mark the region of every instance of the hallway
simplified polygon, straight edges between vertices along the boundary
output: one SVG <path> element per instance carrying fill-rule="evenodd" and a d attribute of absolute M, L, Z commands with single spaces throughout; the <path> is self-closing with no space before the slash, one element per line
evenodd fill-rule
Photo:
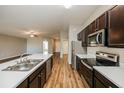
<path fill-rule="evenodd" d="M 71 66 L 67 63 L 67 55 L 64 55 L 63 59 L 58 58 L 60 57 L 55 56 L 53 62 L 54 60 L 53 70 L 52 68 L 52 73 L 48 80 L 44 86 L 44 88 L 84 88 L 84 84 L 83 84 L 79 75 L 77 72 L 78 71 L 72 70 Z"/>

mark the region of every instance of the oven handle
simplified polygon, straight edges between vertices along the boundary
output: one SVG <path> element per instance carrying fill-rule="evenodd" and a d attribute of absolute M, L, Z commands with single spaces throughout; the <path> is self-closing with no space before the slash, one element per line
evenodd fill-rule
<path fill-rule="evenodd" d="M 82 62 L 84 66 L 86 66 L 88 69 L 93 70 L 92 67 L 91 67 L 84 62 Z"/>

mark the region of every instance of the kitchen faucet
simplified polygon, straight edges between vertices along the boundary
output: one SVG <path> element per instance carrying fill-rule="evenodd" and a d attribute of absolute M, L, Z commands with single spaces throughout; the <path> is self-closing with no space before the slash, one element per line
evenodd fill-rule
<path fill-rule="evenodd" d="M 20 55 L 20 62 L 18 63 L 22 63 L 23 61 L 22 57 L 27 53 L 24 53 Z"/>

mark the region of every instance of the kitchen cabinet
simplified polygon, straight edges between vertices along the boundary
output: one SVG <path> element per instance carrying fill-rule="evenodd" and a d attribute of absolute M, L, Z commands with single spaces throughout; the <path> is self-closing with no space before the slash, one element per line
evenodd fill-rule
<path fill-rule="evenodd" d="M 88 33 L 89 27 L 86 27 L 82 32 L 82 47 L 87 47 L 88 43 L 87 40 L 88 42 Z"/>
<path fill-rule="evenodd" d="M 77 55 L 76 57 L 76 69 L 79 73 L 79 64 L 81 60 Z"/>
<path fill-rule="evenodd" d="M 107 27 L 108 21 L 107 23 L 108 17 L 108 13 L 106 12 L 104 13 L 97 19 L 97 24 L 96 22 L 97 26 L 97 30 L 96 28 L 97 31 L 102 29 L 106 29 Z"/>
<path fill-rule="evenodd" d="M 46 71 L 45 73 L 46 67 L 46 63 L 45 63 L 40 67 L 33 73 L 29 76 L 29 88 L 39 88 L 43 87 L 44 84 L 46 80 L 46 73 L 45 75 Z"/>
<path fill-rule="evenodd" d="M 92 81 L 93 76 L 92 78 L 93 74 L 92 76 L 92 70 L 89 69 L 82 63 L 80 58 L 78 56 L 76 59 L 77 67 L 77 71 L 82 79 L 82 76 L 85 80 L 87 84 L 85 84 L 89 86 L 87 87 L 92 87 L 93 79 Z"/>
<path fill-rule="evenodd" d="M 96 21 L 93 21 L 89 26 L 89 28 L 88 35 L 94 33 L 96 30 Z"/>
<path fill-rule="evenodd" d="M 79 41 L 83 42 L 82 43 L 82 47 L 87 47 L 88 34 L 89 28 L 90 27 L 86 27 L 85 29 L 80 32 L 77 36 Z"/>
<path fill-rule="evenodd" d="M 114 84 L 100 73 L 98 71 L 94 70 L 93 73 L 94 71 L 93 83 L 93 87 L 96 88 L 117 88 L 119 87 Z"/>
<path fill-rule="evenodd" d="M 91 69 L 87 66 L 86 66 L 84 62 L 81 62 L 80 65 L 80 71 L 82 72 L 80 72 L 83 76 L 85 79 L 87 83 L 90 87 L 94 87 L 92 86 L 93 80 L 93 76 L 92 69 Z"/>
<path fill-rule="evenodd" d="M 108 15 L 109 21 L 108 19 L 109 23 L 108 26 L 109 24 L 108 33 L 108 43 L 109 47 L 124 47 L 124 25 L 123 27 L 124 21 L 124 5 L 120 5 L 113 7 L 109 12 L 109 17 Z"/>
<path fill-rule="evenodd" d="M 87 34 L 91 34 L 98 31 L 102 29 L 107 29 L 107 25 L 108 15 L 108 13 L 106 12 L 104 13 L 94 21 L 89 25 L 89 33 Z"/>
<path fill-rule="evenodd" d="M 28 88 L 28 79 L 27 79 L 23 81 L 17 88 Z"/>
<path fill-rule="evenodd" d="M 40 81 L 41 85 L 40 83 L 40 86 L 42 89 L 46 81 L 46 66 L 43 66 L 42 71 L 41 69 Z"/>
<path fill-rule="evenodd" d="M 79 34 L 78 32 L 77 39 L 77 40 L 81 41 L 82 39 L 82 30 Z"/>
<path fill-rule="evenodd" d="M 50 65 L 49 74 L 51 74 L 51 72 L 53 65 L 53 57 L 51 57 L 37 69 L 28 77 L 18 86 L 16 87 L 19 88 L 42 88 L 43 87 L 45 83 L 48 78 L 46 78 L 46 73 L 47 75 L 46 69 L 47 71 L 46 67 L 47 69 L 46 65 L 49 61 L 50 64 L 49 67 Z"/>
<path fill-rule="evenodd" d="M 95 21 L 89 25 L 89 28 L 88 35 L 94 33 L 92 32 L 96 32 L 94 31 L 95 27 Z"/>
<path fill-rule="evenodd" d="M 40 88 L 40 74 L 36 76 L 29 84 L 29 88 Z"/>
<path fill-rule="evenodd" d="M 46 79 L 48 79 L 52 71 L 52 66 L 53 62 L 52 64 L 52 58 L 51 58 L 47 60 L 46 63 Z"/>
<path fill-rule="evenodd" d="M 91 33 L 94 33 L 96 30 L 96 21 L 97 20 L 93 21 L 91 25 L 92 25 Z"/>

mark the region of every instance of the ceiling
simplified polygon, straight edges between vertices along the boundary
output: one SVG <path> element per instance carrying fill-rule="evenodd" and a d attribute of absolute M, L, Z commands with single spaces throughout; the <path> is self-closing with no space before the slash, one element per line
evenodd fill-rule
<path fill-rule="evenodd" d="M 60 5 L 30 5 L 26 6 L 22 5 L 18 6 L 20 5 L 12 6 L 13 5 L 5 6 L 6 5 L 2 6 L 1 4 L 0 9 L 0 33 L 14 36 L 26 38 L 29 37 L 29 32 L 35 32 L 36 34 L 50 36 L 55 38 L 59 37 L 59 32 L 64 30 L 64 27 L 67 27 L 68 23 L 76 25 L 83 24 L 86 20 L 99 6 L 97 5 L 81 5 L 73 6 L 69 9 L 64 8 L 64 6 Z"/>

